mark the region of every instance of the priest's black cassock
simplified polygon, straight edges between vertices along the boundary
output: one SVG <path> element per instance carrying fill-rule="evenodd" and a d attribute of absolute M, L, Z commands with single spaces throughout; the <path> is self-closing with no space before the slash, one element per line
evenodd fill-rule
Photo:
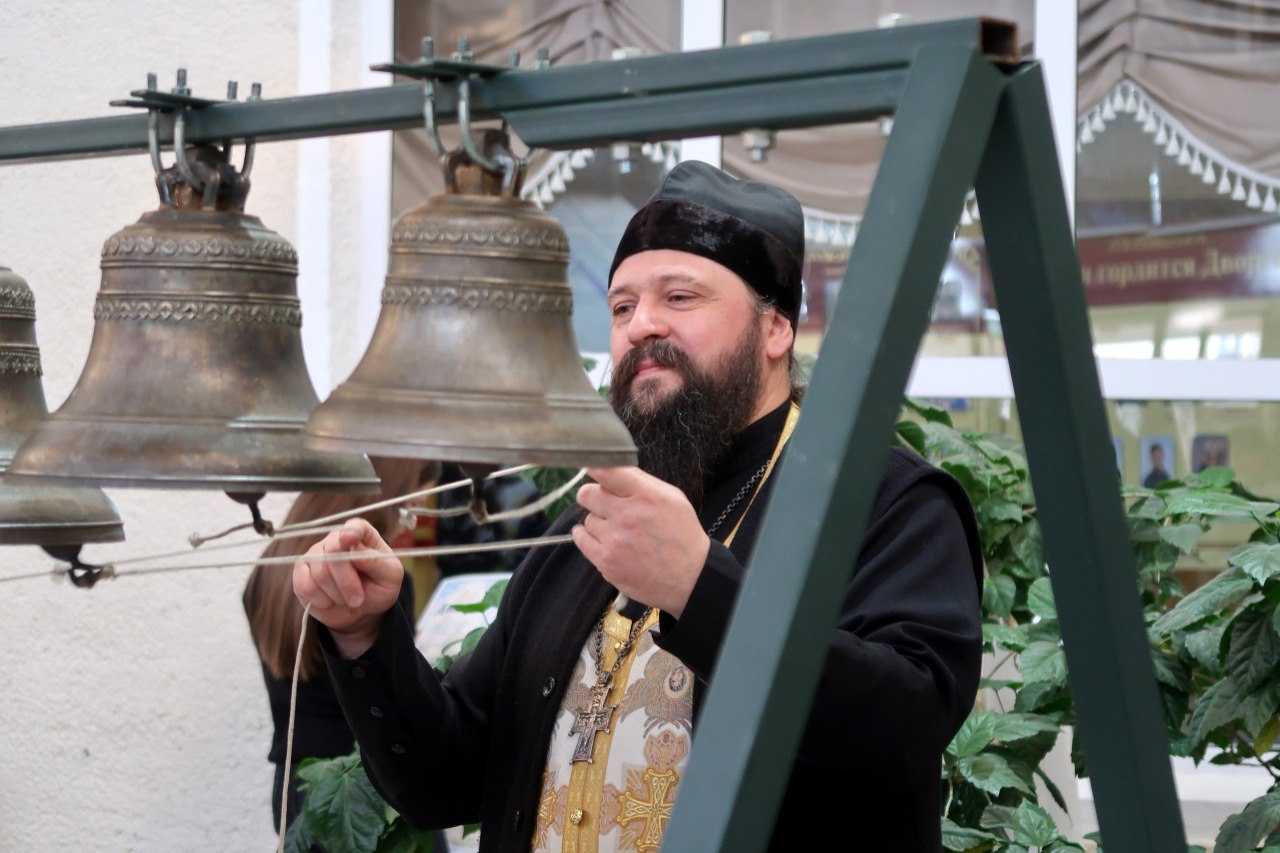
<path fill-rule="evenodd" d="M 957 481 L 907 451 L 891 449 L 860 553 L 851 562 L 851 572 L 818 689 L 774 831 L 771 850 L 940 851 L 940 755 L 972 707 L 979 678 L 981 552 L 971 505 Z M 375 646 L 354 661 L 339 657 L 326 630 L 320 629 L 334 686 L 362 750 L 368 776 L 392 806 L 417 827 L 444 827 L 480 821 L 482 851 L 529 850 L 552 729 L 582 647 L 616 592 L 571 543 L 534 550 L 514 574 L 495 619 L 473 652 L 458 659 L 442 679 L 415 650 L 412 625 L 397 607 L 387 613 Z M 662 614 L 657 642 L 698 676 L 694 717 L 716 661 L 774 477 L 770 477 L 744 518 L 730 549 L 713 540 L 707 562 L 680 619 Z M 777 448 L 789 410 L 786 403 L 744 429 L 712 476 L 698 514 L 709 527 Z M 558 520 L 549 533 L 566 533 L 584 514 L 576 506 Z"/>

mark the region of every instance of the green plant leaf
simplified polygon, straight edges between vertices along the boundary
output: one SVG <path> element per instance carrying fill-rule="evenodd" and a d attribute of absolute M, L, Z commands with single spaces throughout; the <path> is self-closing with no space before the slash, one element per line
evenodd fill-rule
<path fill-rule="evenodd" d="M 1017 502 L 997 497 L 993 497 L 981 503 L 977 508 L 977 515 L 983 525 L 1001 522 L 1021 522 L 1024 515 L 1023 507 Z"/>
<path fill-rule="evenodd" d="M 1274 719 L 1277 711 L 1280 710 L 1280 677 L 1273 677 L 1264 684 L 1246 696 L 1242 704 L 1243 711 L 1242 715 L 1246 731 L 1253 737 L 1257 737 L 1269 720 Z"/>
<path fill-rule="evenodd" d="M 1153 650 L 1153 661 L 1157 681 L 1161 683 L 1184 693 L 1190 692 L 1191 688 L 1190 676 L 1184 663 L 1175 655 L 1158 650 Z"/>
<path fill-rule="evenodd" d="M 1019 656 L 1019 665 L 1024 681 L 1028 684 L 1039 682 L 1048 682 L 1059 683 L 1065 680 L 1067 673 L 1065 657 L 1061 648 L 1057 643 L 1046 641 L 1037 641 L 1030 644 Z"/>
<path fill-rule="evenodd" d="M 975 503 L 985 497 L 987 490 L 969 466 L 953 461 L 943 460 L 939 466 L 958 480 L 966 492 Z"/>
<path fill-rule="evenodd" d="M 1026 628 L 1022 626 L 1014 627 L 1000 624 L 984 623 L 982 626 L 983 638 L 985 642 L 990 642 L 1012 651 L 1022 651 L 1029 642 L 1028 632 Z"/>
<path fill-rule="evenodd" d="M 1027 604 L 1032 613 L 1043 619 L 1057 619 L 1057 612 L 1050 580 L 1048 577 L 1041 577 L 1032 583 L 1028 591 Z"/>
<path fill-rule="evenodd" d="M 1026 739 L 1042 733 L 1050 732 L 1057 733 L 1061 727 L 1057 722 L 1043 715 L 1023 713 L 1001 713 L 994 715 L 995 721 L 991 739 L 1003 743 L 1010 743 Z"/>
<path fill-rule="evenodd" d="M 904 401 L 904 406 L 922 417 L 928 422 L 941 424 L 947 427 L 953 427 L 952 419 L 946 410 L 909 398 Z"/>
<path fill-rule="evenodd" d="M 1017 593 L 1017 585 L 1013 578 L 1003 575 L 993 575 L 986 578 L 983 588 L 982 605 L 986 612 L 997 617 L 1009 618 Z"/>
<path fill-rule="evenodd" d="M 992 804 L 983 811 L 979 823 L 982 828 L 991 829 L 1010 829 L 1012 825 L 1015 807 L 996 804 Z"/>
<path fill-rule="evenodd" d="M 458 657 L 473 650 L 486 630 L 486 627 L 480 626 L 469 631 L 462 640 Z"/>
<path fill-rule="evenodd" d="M 1191 593 L 1152 625 L 1156 631 L 1166 635 L 1174 631 L 1186 629 L 1235 604 L 1253 589 L 1253 580 L 1236 566 L 1225 571 Z"/>
<path fill-rule="evenodd" d="M 286 833 L 284 849 L 284 853 L 309 853 L 315 841 L 314 837 L 304 816 L 299 816 L 292 820 Z"/>
<path fill-rule="evenodd" d="M 1223 641 L 1229 622 L 1224 620 L 1185 635 L 1183 643 L 1187 653 L 1202 666 L 1217 673 L 1221 666 L 1221 661 Z"/>
<path fill-rule="evenodd" d="M 1235 681 L 1228 676 L 1209 687 L 1199 699 L 1187 728 L 1192 747 L 1202 744 L 1216 728 L 1237 718 L 1242 710 L 1242 699 Z"/>
<path fill-rule="evenodd" d="M 1014 706 L 1016 712 L 1042 712 L 1059 701 L 1064 694 L 1062 682 L 1039 682 L 1027 684 L 1017 693 Z"/>
<path fill-rule="evenodd" d="M 1183 553 L 1190 554 L 1196 546 L 1204 532 L 1203 528 L 1197 523 L 1190 522 L 1174 525 L 1158 527 L 1158 534 L 1160 538 L 1179 548 Z"/>
<path fill-rule="evenodd" d="M 956 768 L 963 779 L 978 788 L 994 795 L 1007 788 L 1013 788 L 1027 794 L 1034 796 L 1034 789 L 1014 771 L 1003 757 L 992 753 L 984 753 L 961 758 L 956 763 Z"/>
<path fill-rule="evenodd" d="M 1050 794 L 1056 805 L 1065 813 L 1069 811 L 1067 804 L 1059 788 L 1040 766 L 1036 766 L 1034 773 L 1039 778 L 1041 783 Z"/>
<path fill-rule="evenodd" d="M 1030 847 L 1045 847 L 1059 838 L 1060 834 L 1054 821 L 1044 809 L 1029 801 L 1023 801 L 1015 809 L 1011 825 L 1014 835 L 1014 839 Z"/>
<path fill-rule="evenodd" d="M 509 578 L 502 578 L 493 583 L 486 592 L 482 602 L 493 608 L 498 608 L 504 595 L 509 583 Z"/>
<path fill-rule="evenodd" d="M 482 601 L 477 602 L 449 604 L 450 608 L 455 611 L 460 613 L 469 614 L 484 613 L 489 609 L 489 605 Z"/>
<path fill-rule="evenodd" d="M 927 453 L 926 436 L 923 428 L 917 423 L 913 421 L 901 421 L 896 424 L 895 432 L 902 444 L 923 456 Z"/>
<path fill-rule="evenodd" d="M 309 784 L 304 799 L 303 814 L 317 842 L 333 853 L 372 853 L 386 825 L 385 804 L 368 779 L 358 753 L 300 766 L 297 774 Z"/>
<path fill-rule="evenodd" d="M 1167 500 L 1167 511 L 1171 514 L 1199 515 L 1212 517 L 1249 519 L 1256 515 L 1261 516 L 1270 515 L 1280 508 L 1280 504 L 1268 501 L 1249 501 L 1231 494 L 1200 490 L 1180 491 L 1170 495 Z"/>
<path fill-rule="evenodd" d="M 402 817 L 396 816 L 378 842 L 376 853 L 434 853 L 434 831 L 413 829 Z"/>
<path fill-rule="evenodd" d="M 1280 734 L 1280 717 L 1273 714 L 1263 725 L 1254 739 L 1254 748 L 1257 755 L 1262 756 L 1273 748 Z"/>
<path fill-rule="evenodd" d="M 1188 481 L 1194 480 L 1198 485 L 1208 488 L 1223 489 L 1229 489 L 1234 481 L 1237 473 L 1230 467 L 1214 466 L 1188 476 Z"/>
<path fill-rule="evenodd" d="M 1040 525 L 1035 521 L 1021 526 L 1011 534 L 1010 541 L 1014 554 L 1020 563 L 1028 569 L 1029 577 L 1041 575 L 1044 570 L 1043 538 Z"/>
<path fill-rule="evenodd" d="M 1239 813 L 1228 818 L 1222 825 L 1216 838 L 1214 847 L 1215 853 L 1239 853 L 1239 851 L 1252 851 L 1272 830 L 1280 821 L 1280 791 L 1272 791 L 1252 801 Z"/>
<path fill-rule="evenodd" d="M 960 826 L 946 817 L 942 817 L 942 842 L 945 849 L 953 851 L 960 851 L 985 850 L 999 840 L 995 835 L 972 827 Z"/>
<path fill-rule="evenodd" d="M 1280 572 L 1280 544 L 1251 543 L 1237 548 L 1228 554 L 1227 560 L 1230 565 L 1237 566 L 1261 585 Z"/>
<path fill-rule="evenodd" d="M 1230 636 L 1225 664 L 1227 674 L 1233 677 L 1241 693 L 1248 694 L 1269 677 L 1280 660 L 1280 637 L 1272 630 L 1270 614 L 1254 609 L 1239 614 L 1231 623 Z"/>
<path fill-rule="evenodd" d="M 997 726 L 997 714 L 990 711 L 982 711 L 971 714 L 964 722 L 946 750 L 948 754 L 961 758 L 978 754 L 990 743 Z"/>

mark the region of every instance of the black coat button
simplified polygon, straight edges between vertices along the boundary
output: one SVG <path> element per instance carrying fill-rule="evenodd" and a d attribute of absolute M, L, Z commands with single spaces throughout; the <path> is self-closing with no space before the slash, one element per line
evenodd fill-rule
<path fill-rule="evenodd" d="M 393 753 L 400 755 L 404 754 L 406 751 L 402 745 L 398 743 L 393 743 L 390 748 Z"/>
<path fill-rule="evenodd" d="M 520 829 L 522 815 L 520 810 L 516 810 L 513 817 L 513 824 L 516 829 Z"/>
<path fill-rule="evenodd" d="M 555 681 L 554 677 L 549 677 L 544 684 L 542 691 L 542 695 L 545 697 L 549 697 L 553 693 L 555 686 Z"/>
<path fill-rule="evenodd" d="M 366 675 L 366 670 L 361 666 L 357 665 L 352 667 L 351 672 L 352 677 L 356 679 L 364 679 Z"/>
<path fill-rule="evenodd" d="M 384 715 L 382 710 L 377 706 L 371 706 L 369 711 L 372 716 L 376 718 L 382 718 Z"/>

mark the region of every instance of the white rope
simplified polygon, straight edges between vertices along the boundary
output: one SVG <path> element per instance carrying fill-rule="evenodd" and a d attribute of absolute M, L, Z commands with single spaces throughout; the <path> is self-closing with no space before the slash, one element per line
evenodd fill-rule
<path fill-rule="evenodd" d="M 448 545 L 384 551 L 364 550 L 314 555 L 306 558 L 308 562 L 334 562 L 353 559 L 369 559 L 389 557 L 406 558 L 434 556 L 443 556 L 546 546 L 571 542 L 573 537 L 567 534 L 562 536 L 533 538 L 461 545 Z M 104 579 L 138 575 L 167 573 L 176 571 L 222 569 L 261 565 L 292 565 L 301 560 L 302 556 L 285 556 L 279 557 L 248 559 L 234 561 L 139 568 L 131 570 L 117 571 L 112 563 L 106 563 L 102 566 Z"/>
<path fill-rule="evenodd" d="M 111 565 L 118 566 L 142 562 L 152 562 L 162 559 L 170 559 L 176 557 L 188 557 L 194 554 L 193 548 L 150 555 L 139 556 L 110 561 Z M 324 527 L 273 534 L 270 540 L 299 538 L 326 533 L 343 528 L 345 525 L 338 524 Z M 258 538 L 231 543 L 227 543 L 200 549 L 200 554 L 205 554 L 217 551 L 231 550 L 248 546 L 262 546 L 264 539 Z"/>
<path fill-rule="evenodd" d="M 582 468 L 571 480 L 534 502 L 518 508 L 494 514 L 485 513 L 482 517 L 477 519 L 478 523 L 495 523 L 535 514 L 547 508 L 562 498 L 585 478 L 588 469 Z M 465 507 L 446 510 L 436 510 L 416 507 L 409 510 L 413 515 L 433 517 L 450 517 L 468 513 L 470 509 Z"/>
<path fill-rule="evenodd" d="M 472 480 L 465 479 L 419 491 L 403 496 L 382 501 L 310 521 L 283 526 L 279 530 L 283 531 L 298 530 L 344 520 L 372 510 L 398 505 L 413 500 L 437 494 L 454 489 L 470 485 Z M 525 464 L 495 471 L 484 479 L 493 479 L 524 471 L 536 466 Z"/>
<path fill-rule="evenodd" d="M 410 501 L 471 485 L 471 479 L 465 479 L 446 484 L 439 485 L 405 495 L 361 506 L 325 517 L 275 528 L 272 532 L 265 534 L 265 538 L 284 538 L 280 534 L 292 531 L 308 529 L 353 517 L 374 510 L 397 505 Z M 193 548 L 198 548 L 205 543 L 226 535 L 232 532 L 253 526 L 252 523 L 244 523 L 210 535 L 204 535 L 194 532 L 187 538 Z M 524 471 L 536 466 L 524 464 L 492 472 L 484 479 L 492 479 Z M 261 543 L 262 537 L 247 542 Z"/>
<path fill-rule="evenodd" d="M 554 504 L 577 486 L 585 477 L 588 469 L 582 468 L 573 478 L 563 485 L 532 503 L 519 508 L 491 515 L 486 515 L 485 523 L 495 523 L 538 513 Z"/>
<path fill-rule="evenodd" d="M 302 616 L 300 632 L 292 677 L 285 760 L 284 759 L 285 776 L 281 794 L 280 820 L 277 853 L 283 853 L 288 826 L 288 797 L 292 781 L 292 768 L 291 763 L 296 716 L 297 697 L 300 669 L 311 606 L 310 602 L 305 606 Z"/>
<path fill-rule="evenodd" d="M 125 565 L 191 556 L 198 547 L 202 554 L 251 546 L 260 547 L 264 541 L 296 538 L 327 533 L 341 528 L 345 525 L 331 523 L 362 514 L 369 511 L 399 504 L 420 498 L 471 485 L 471 480 L 467 479 L 436 486 L 403 496 L 378 502 L 314 520 L 281 526 L 265 536 L 207 547 L 200 546 L 215 537 L 205 537 L 193 532 L 189 538 L 191 549 L 131 557 L 109 561 L 106 565 L 114 568 Z M 510 475 L 529 469 L 532 465 L 521 465 L 493 472 L 486 479 Z M 0 583 L 44 576 L 50 572 L 41 572 L 0 578 Z M 67 573 L 67 568 L 59 567 L 52 570 L 51 574 L 56 576 Z M 252 525 L 246 524 L 238 527 L 243 528 Z"/>

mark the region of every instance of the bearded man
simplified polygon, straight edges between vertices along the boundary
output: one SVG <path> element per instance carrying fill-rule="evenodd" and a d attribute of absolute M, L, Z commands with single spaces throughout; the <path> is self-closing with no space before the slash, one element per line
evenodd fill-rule
<path fill-rule="evenodd" d="M 535 549 L 514 574 L 494 621 L 472 653 L 457 660 L 443 679 L 415 652 L 412 625 L 393 607 L 404 570 L 394 557 L 296 564 L 295 591 L 319 622 L 333 682 L 375 787 L 413 824 L 431 828 L 480 821 L 483 850 L 657 850 L 684 776 L 702 697 L 710 681 L 779 462 L 798 415 L 792 346 L 801 303 L 803 213 L 795 198 L 775 187 L 733 178 L 703 163 L 679 164 L 626 228 L 610 271 L 611 353 L 616 364 L 609 398 L 638 443 L 639 468 L 597 469 L 549 534 L 572 531 L 573 543 Z M 940 756 L 975 699 L 981 645 L 979 590 L 981 562 L 975 523 L 965 493 L 953 479 L 905 451 L 866 449 L 888 457 L 860 554 L 848 556 L 851 573 L 813 706 L 774 829 L 770 849 L 940 851 Z M 367 525 L 353 520 L 308 553 L 387 547 Z"/>

